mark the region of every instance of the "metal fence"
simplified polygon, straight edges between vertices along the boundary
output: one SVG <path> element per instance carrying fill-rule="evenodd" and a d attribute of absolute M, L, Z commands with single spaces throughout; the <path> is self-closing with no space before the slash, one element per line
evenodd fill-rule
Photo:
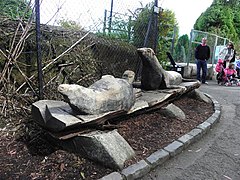
<path fill-rule="evenodd" d="M 62 65 L 72 63 L 79 65 L 68 70 L 65 68 L 64 72 L 71 72 L 66 76 L 74 76 L 73 71 L 77 72 L 79 78 L 84 79 L 88 76 L 88 82 L 84 81 L 82 84 L 88 84 L 98 79 L 104 73 L 120 76 L 123 71 L 129 69 L 135 71 L 139 76 L 139 70 L 141 67 L 141 62 L 134 60 L 130 60 L 132 54 L 127 53 L 127 49 L 131 49 L 131 46 L 136 47 L 141 47 L 145 46 L 152 47 L 155 51 L 157 50 L 158 34 L 157 26 L 158 22 L 158 0 L 153 1 L 149 0 L 145 0 L 144 4 L 139 2 L 138 0 L 128 1 L 115 0 L 101 1 L 99 0 L 95 1 L 85 0 L 83 3 L 78 0 L 64 0 L 42 1 L 39 5 L 37 0 L 36 1 L 36 6 L 37 40 L 47 41 L 42 30 L 41 39 L 39 34 L 40 32 L 40 24 L 45 24 L 52 27 L 61 27 L 65 33 L 63 38 L 67 39 L 69 46 L 76 45 L 78 37 L 72 38 L 72 45 L 69 42 L 69 37 L 65 36 L 67 35 L 66 30 L 71 30 L 75 35 L 77 31 L 85 32 L 85 35 L 90 33 L 103 38 L 101 44 L 108 44 L 108 48 L 101 48 L 101 53 L 96 57 L 97 61 L 91 62 L 96 64 L 94 75 L 93 75 L 94 68 L 88 71 L 86 71 L 89 62 L 81 63 L 81 67 L 76 61 L 70 61 L 66 60 L 66 56 L 61 58 Z M 40 98 L 43 98 L 42 91 L 44 85 L 42 78 L 42 63 L 41 59 L 43 54 L 42 49 L 38 45 L 38 68 L 39 88 Z M 149 5 L 149 14 L 140 21 L 136 19 L 137 15 L 144 9 L 148 3 Z M 82 51 L 87 48 L 96 49 L 96 45 L 99 40 L 89 41 L 89 39 L 86 45 L 82 47 Z M 83 57 L 77 57 L 71 52 L 79 53 L 79 48 L 76 52 L 72 47 L 70 54 L 77 59 L 84 62 Z M 100 57 L 105 56 L 106 60 L 110 57 L 116 61 L 109 61 L 104 63 Z M 55 41 L 58 37 L 55 38 L 51 37 L 51 42 Z M 125 46 L 129 46 L 122 53 L 121 52 Z M 58 50 L 58 54 L 65 53 L 64 49 L 62 49 L 63 53 Z M 118 54 L 118 58 L 111 56 L 114 54 Z M 129 44 L 127 45 L 120 43 L 121 41 Z M 102 63 L 97 63 L 99 59 Z M 112 46 L 116 49 L 111 50 Z M 137 59 L 136 56 L 131 59 Z M 107 69 L 104 72 L 103 68 Z M 74 82 L 80 82 L 75 80 Z M 116 71 L 123 70 L 120 72 Z M 90 39 L 95 39 L 91 37 Z"/>
<path fill-rule="evenodd" d="M 15 92 L 28 93 L 30 92 L 42 99 L 56 94 L 56 87 L 61 83 L 77 83 L 81 85 L 88 86 L 100 78 L 103 74 L 110 74 L 119 77 L 123 74 L 124 70 L 133 70 L 138 76 L 141 69 L 141 62 L 137 53 L 136 48 L 145 46 L 153 48 L 157 52 L 157 47 L 159 38 L 159 13 L 158 0 L 144 0 L 142 4 L 137 0 L 128 1 L 116 0 L 97 0 L 93 1 L 87 0 L 83 1 L 75 0 L 31 0 L 23 2 L 29 2 L 26 12 L 28 16 L 21 17 L 17 15 L 12 19 L 6 20 L 6 17 L 1 17 L 0 26 L 1 33 L 0 36 L 1 41 L 0 66 L 1 74 L 0 83 L 0 87 L 9 92 L 9 88 L 5 84 L 11 84 L 11 91 Z M 163 47 L 166 48 L 165 42 Z"/>
<path fill-rule="evenodd" d="M 159 49 L 157 46 L 160 39 L 165 39 L 169 43 L 164 43 L 164 47 L 174 54 L 174 36 L 170 37 L 163 37 L 159 36 L 160 15 L 159 13 L 158 0 L 144 0 L 142 4 L 137 0 L 128 1 L 116 0 L 97 0 L 93 1 L 87 0 L 83 1 L 75 0 L 31 0 L 30 9 L 34 10 L 32 14 L 32 19 L 26 23 L 20 17 L 15 19 L 12 23 L 8 22 L 3 18 L 0 22 L 2 33 L 0 37 L 3 41 L 1 47 L 0 59 L 7 59 L 5 64 L 1 64 L 2 69 L 0 86 L 8 88 L 4 85 L 13 82 L 14 86 L 11 90 L 25 92 L 28 90 L 39 93 L 38 97 L 43 98 L 44 91 L 46 96 L 50 94 L 45 92 L 48 90 L 55 89 L 59 83 L 77 83 L 81 85 L 88 86 L 100 78 L 103 74 L 111 74 L 119 78 L 125 70 L 134 70 L 138 75 L 141 69 L 141 64 L 138 56 L 136 52 L 136 48 L 145 46 L 153 48 L 155 52 Z M 214 60 L 217 45 L 224 45 L 228 40 L 213 34 L 192 30 L 188 54 L 184 48 L 183 52 L 188 55 L 187 62 L 195 62 L 192 54 L 197 43 L 201 42 L 201 38 L 207 36 L 212 52 L 212 63 Z M 4 29 L 7 25 L 12 28 Z M 171 28 L 175 33 L 175 27 Z M 166 48 L 166 44 L 171 44 Z"/>
<path fill-rule="evenodd" d="M 211 55 L 210 60 L 208 63 L 212 64 L 212 65 L 217 63 L 219 50 L 227 44 L 230 40 L 227 38 L 219 36 L 216 34 L 206 32 L 195 30 L 191 30 L 190 37 L 190 43 L 188 52 L 189 57 L 186 59 L 188 60 L 187 63 L 194 62 L 195 62 L 194 56 L 193 53 L 196 46 L 201 43 L 202 38 L 205 37 L 206 37 L 208 41 L 207 42 L 209 46 L 211 51 Z"/>
<path fill-rule="evenodd" d="M 40 4 L 40 14 L 41 24 L 46 24 L 54 26 L 61 26 L 78 29 L 76 28 L 82 29 L 96 33 L 100 33 L 107 34 L 112 37 L 115 37 L 119 39 L 128 41 L 132 41 L 133 24 L 136 19 L 136 13 L 143 8 L 148 4 L 155 2 L 152 0 L 144 0 L 144 3 L 142 3 L 137 0 L 128 1 L 116 0 L 99 0 L 93 1 L 87 0 L 83 1 L 75 0 L 57 0 L 49 1 L 43 0 Z M 140 34 L 144 36 L 147 34 Z M 155 1 L 156 4 L 159 1 Z"/>

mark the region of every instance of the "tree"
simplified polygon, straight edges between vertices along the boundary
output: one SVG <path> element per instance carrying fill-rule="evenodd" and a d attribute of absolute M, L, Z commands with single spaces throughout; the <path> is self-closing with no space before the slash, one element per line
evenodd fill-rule
<path fill-rule="evenodd" d="M 162 64 L 166 63 L 167 59 L 166 51 L 170 51 L 172 43 L 172 37 L 176 43 L 178 36 L 178 28 L 176 20 L 175 15 L 172 11 L 168 10 L 164 10 L 159 13 L 158 22 L 158 40 L 157 38 L 158 47 L 157 56 L 159 60 L 160 60 Z M 142 47 L 144 45 L 144 41 L 147 33 L 149 22 L 151 19 L 152 14 L 153 10 L 153 3 L 148 3 L 145 7 L 137 9 L 134 16 L 136 20 L 134 21 L 133 26 L 133 41 L 134 45 L 138 47 Z M 150 36 L 149 37 L 147 46 L 151 48 L 151 46 L 155 40 L 152 32 L 150 32 Z M 152 20 L 150 30 L 154 29 L 153 28 L 153 18 Z M 176 30 L 174 33 L 174 29 L 176 25 Z"/>
<path fill-rule="evenodd" d="M 126 14 L 121 14 L 116 12 L 112 12 L 113 14 L 111 18 L 104 17 L 104 24 L 103 31 L 99 30 L 98 31 L 96 34 L 96 35 L 107 38 L 121 40 L 121 41 L 132 42 L 132 17 Z M 106 17 L 107 15 L 107 10 L 106 12 Z M 110 22 L 111 19 L 111 24 Z"/>
<path fill-rule="evenodd" d="M 76 30 L 81 30 L 82 28 L 76 21 L 64 19 L 62 19 L 58 22 L 60 26 L 67 29 Z"/>
<path fill-rule="evenodd" d="M 189 39 L 187 34 L 184 34 L 186 35 L 182 35 L 181 38 L 180 36 L 177 43 L 175 47 L 175 53 L 174 57 L 177 62 L 186 62 L 186 59 L 188 51 L 189 43 Z"/>
<path fill-rule="evenodd" d="M 134 13 L 135 21 L 133 23 L 133 44 L 137 47 L 142 47 L 144 44 L 144 42 L 148 27 L 148 25 L 150 18 L 152 10 L 152 3 L 150 4 L 148 4 L 144 7 L 136 9 Z"/>
<path fill-rule="evenodd" d="M 175 47 L 175 43 L 177 43 L 178 39 L 178 34 L 179 30 L 176 18 L 175 17 L 175 13 L 172 11 L 167 9 L 160 13 L 159 22 L 159 39 L 158 44 L 159 42 L 159 47 L 158 58 L 166 62 L 167 58 L 166 52 L 171 52 L 171 49 Z M 174 54 L 173 55 L 174 57 Z"/>
<path fill-rule="evenodd" d="M 6 16 L 11 18 L 12 19 L 18 19 L 20 18 L 27 19 L 31 16 L 32 12 L 31 8 L 30 10 L 29 0 L 1 0 L 0 3 L 0 9 L 1 7 L 0 15 L 2 16 Z"/>
<path fill-rule="evenodd" d="M 239 12 L 240 5 L 239 0 L 233 0 L 229 1 L 223 0 L 214 0 L 211 6 L 203 13 L 199 17 L 194 25 L 194 29 L 204 31 L 210 32 L 216 34 L 220 36 L 226 37 L 236 42 L 240 41 L 239 40 L 240 32 L 240 10 Z"/>

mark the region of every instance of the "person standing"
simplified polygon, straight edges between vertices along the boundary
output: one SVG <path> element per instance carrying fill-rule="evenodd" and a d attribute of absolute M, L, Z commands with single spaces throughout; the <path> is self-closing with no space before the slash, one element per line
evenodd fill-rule
<path fill-rule="evenodd" d="M 207 40 L 204 36 L 204 38 L 202 38 L 202 43 L 197 46 L 195 50 L 195 56 L 197 68 L 197 79 L 204 84 L 207 84 L 206 80 L 207 70 L 207 62 L 210 57 L 210 48 L 207 44 Z M 201 69 L 202 71 L 202 77 L 201 74 Z"/>
<path fill-rule="evenodd" d="M 238 56 L 236 56 L 235 66 L 235 70 L 236 68 L 238 78 L 240 78 L 240 57 Z"/>
<path fill-rule="evenodd" d="M 235 62 L 235 53 L 234 46 L 232 42 L 229 42 L 226 47 L 224 47 L 219 53 L 219 57 L 218 55 L 219 59 L 220 59 L 224 61 L 224 66 L 223 64 L 224 68 L 225 68 L 229 66 L 229 63 Z"/>

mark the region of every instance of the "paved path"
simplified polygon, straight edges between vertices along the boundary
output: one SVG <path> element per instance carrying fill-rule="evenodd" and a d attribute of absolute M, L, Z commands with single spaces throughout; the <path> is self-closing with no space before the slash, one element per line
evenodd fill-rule
<path fill-rule="evenodd" d="M 201 85 L 200 90 L 214 97 L 222 106 L 222 115 L 220 119 L 220 122 L 215 125 L 212 130 L 207 133 L 201 140 L 193 144 L 177 156 L 169 160 L 146 175 L 140 180 L 240 180 L 240 87 L 232 86 L 234 87 L 218 86 L 213 80 L 207 85 Z"/>

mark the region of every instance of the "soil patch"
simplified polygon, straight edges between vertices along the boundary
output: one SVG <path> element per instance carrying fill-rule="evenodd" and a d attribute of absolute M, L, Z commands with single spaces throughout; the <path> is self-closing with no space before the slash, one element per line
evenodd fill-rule
<path fill-rule="evenodd" d="M 0 132 L 0 177 L 5 180 L 16 179 L 80 179 L 91 180 L 98 179 L 112 172 L 112 170 L 82 157 L 83 156 L 64 151 L 50 140 L 51 138 L 46 131 L 41 128 L 32 121 L 30 116 L 16 114 L 15 118 L 10 121 L 16 127 L 12 128 L 3 128 Z M 194 99 L 184 96 L 179 99 L 172 102 L 185 112 L 186 119 L 182 120 L 178 119 L 170 119 L 162 115 L 159 110 L 154 111 L 128 118 L 118 123 L 119 127 L 118 131 L 128 142 L 132 146 L 136 153 L 135 157 L 125 163 L 125 167 L 135 163 L 147 157 L 154 152 L 167 145 L 188 132 L 204 121 L 213 114 L 213 105 Z M 0 121 L 4 121 L 3 117 Z"/>

